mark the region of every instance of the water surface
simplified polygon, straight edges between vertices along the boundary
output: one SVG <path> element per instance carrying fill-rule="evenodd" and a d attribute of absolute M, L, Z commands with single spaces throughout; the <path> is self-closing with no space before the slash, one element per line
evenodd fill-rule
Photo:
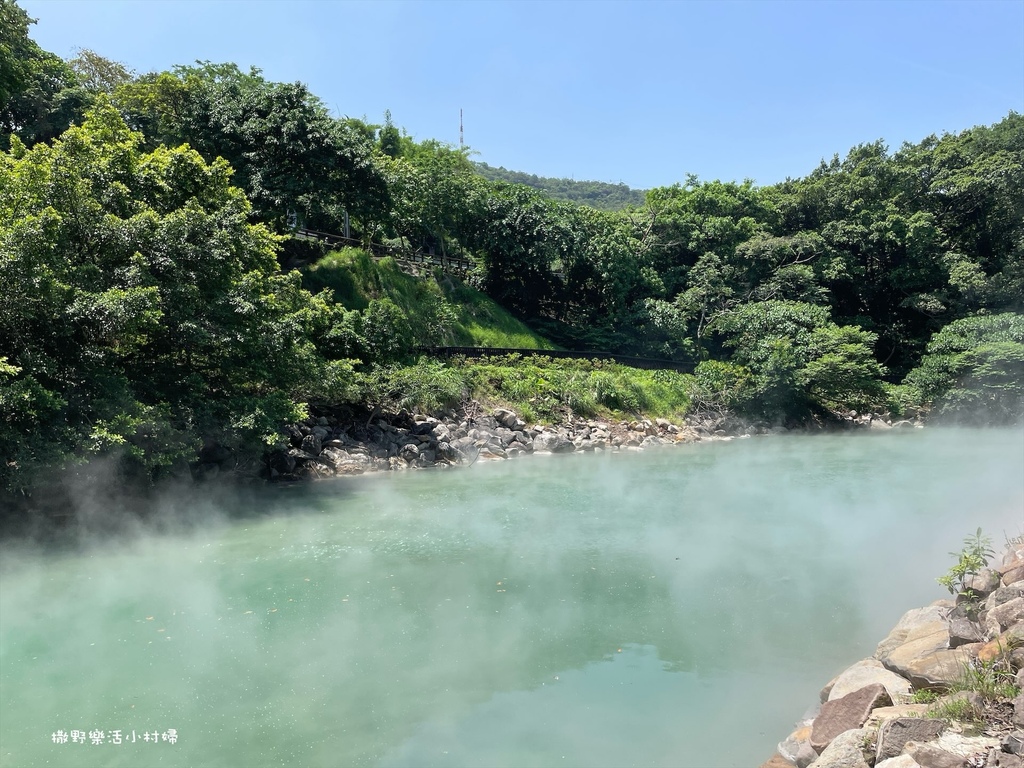
<path fill-rule="evenodd" d="M 943 596 L 934 578 L 945 571 L 962 538 L 980 525 L 999 543 L 1024 530 L 1024 432 L 925 430 L 877 435 L 760 438 L 642 453 L 535 457 L 456 471 L 359 478 L 312 487 L 268 489 L 251 500 L 245 517 L 222 516 L 187 531 L 95 541 L 69 552 L 5 545 L 0 566 L 0 766 L 755 766 L 767 757 L 833 674 L 870 653 L 903 611 Z M 104 731 L 103 743 L 52 743 L 58 731 Z M 168 504 L 210 506 L 209 500 L 177 498 Z"/>

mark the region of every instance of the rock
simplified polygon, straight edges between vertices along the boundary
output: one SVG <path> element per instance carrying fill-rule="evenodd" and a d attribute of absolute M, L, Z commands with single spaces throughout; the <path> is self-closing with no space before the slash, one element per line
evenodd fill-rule
<path fill-rule="evenodd" d="M 1000 742 L 1000 747 L 1003 752 L 1019 756 L 1024 755 L 1024 731 L 1018 730 L 1005 736 Z"/>
<path fill-rule="evenodd" d="M 983 568 L 978 574 L 968 578 L 965 582 L 965 588 L 972 591 L 979 598 L 984 599 L 995 590 L 999 588 L 1001 583 L 1001 575 L 994 570 L 987 568 Z"/>
<path fill-rule="evenodd" d="M 779 744 L 777 753 L 797 768 L 806 768 L 819 756 L 810 745 L 811 726 L 803 726 L 794 731 L 787 739 Z"/>
<path fill-rule="evenodd" d="M 1024 645 L 1024 622 L 1014 625 L 986 644 L 978 651 L 977 658 L 985 662 L 993 661 Z"/>
<path fill-rule="evenodd" d="M 300 447 L 302 451 L 312 456 L 318 456 L 322 449 L 322 443 L 320 438 L 314 434 L 310 434 L 303 437 Z"/>
<path fill-rule="evenodd" d="M 985 764 L 985 768 L 1024 768 L 1024 762 L 1021 757 L 1000 751 L 1002 750 L 994 750 L 989 753 L 988 758 Z"/>
<path fill-rule="evenodd" d="M 507 409 L 501 408 L 493 410 L 492 414 L 495 420 L 508 428 L 512 429 L 516 427 L 516 424 L 519 420 L 517 415 L 513 412 Z"/>
<path fill-rule="evenodd" d="M 775 753 L 765 762 L 761 764 L 760 768 L 793 768 L 793 763 L 787 760 L 777 753 Z"/>
<path fill-rule="evenodd" d="M 865 748 L 870 745 L 873 734 L 871 730 L 859 728 L 843 732 L 836 736 L 815 762 L 811 764 L 811 768 L 869 768 L 872 760 L 872 751 Z"/>
<path fill-rule="evenodd" d="M 911 632 L 916 630 L 920 627 L 931 623 L 944 621 L 953 604 L 948 601 L 938 601 L 932 605 L 907 611 L 885 639 L 879 643 L 873 658 L 879 659 L 904 643 Z"/>
<path fill-rule="evenodd" d="M 892 426 L 883 420 L 873 418 L 869 423 L 870 429 L 877 430 L 887 430 L 892 428 Z"/>
<path fill-rule="evenodd" d="M 1024 596 L 1024 586 L 1015 583 L 1008 586 L 1003 586 L 999 587 L 989 594 L 984 602 L 984 607 L 986 612 L 990 612 L 995 608 L 1005 603 Z"/>
<path fill-rule="evenodd" d="M 947 619 L 949 626 L 949 648 L 953 649 L 968 644 L 986 641 L 986 634 L 979 621 L 979 607 L 974 601 L 960 602 L 950 611 Z"/>
<path fill-rule="evenodd" d="M 889 635 L 878 647 L 875 656 L 887 668 L 908 679 L 916 688 L 932 688 L 948 686 L 961 676 L 962 666 L 966 657 L 962 649 L 952 650 L 948 648 L 948 627 L 945 617 L 952 605 L 947 601 L 938 601 L 925 608 L 908 611 Z"/>
<path fill-rule="evenodd" d="M 946 729 L 946 722 L 933 718 L 897 718 L 886 722 L 880 727 L 876 755 L 876 763 L 900 755 L 903 751 L 905 745 L 911 741 L 921 743 L 934 740 Z"/>
<path fill-rule="evenodd" d="M 886 721 L 898 718 L 918 718 L 925 717 L 929 708 L 929 704 L 904 704 L 888 707 L 880 707 L 873 710 L 864 727 L 869 728 L 876 728 Z"/>
<path fill-rule="evenodd" d="M 1024 728 L 1024 691 L 1014 699 L 1013 705 L 1014 707 L 1013 724 L 1018 727 Z"/>
<path fill-rule="evenodd" d="M 1016 550 L 1011 553 L 1007 553 L 1008 556 L 1004 556 L 1003 564 L 997 569 L 1002 577 L 1002 584 L 1009 585 L 1019 581 L 1024 580 L 1024 554 Z"/>
<path fill-rule="evenodd" d="M 399 456 L 403 459 L 409 462 L 415 461 L 420 456 L 420 450 L 417 444 L 411 443 L 401 447 L 399 451 Z"/>
<path fill-rule="evenodd" d="M 967 764 L 966 760 L 960 756 L 929 744 L 916 744 L 912 742 L 907 746 L 907 754 L 913 758 L 922 768 L 966 768 Z"/>
<path fill-rule="evenodd" d="M 908 420 L 900 420 L 893 423 L 892 426 L 893 429 L 904 429 L 913 428 L 914 425 L 912 421 Z"/>
<path fill-rule="evenodd" d="M 565 453 L 574 451 L 575 447 L 573 443 L 565 437 L 553 432 L 544 432 L 534 438 L 532 446 L 534 451 L 545 451 L 553 453 Z"/>
<path fill-rule="evenodd" d="M 912 687 L 909 681 L 893 672 L 889 671 L 877 659 L 865 659 L 849 667 L 832 681 L 822 692 L 822 701 L 834 700 L 872 684 L 878 683 L 883 685 L 893 702 L 899 701 L 901 695 L 912 693 Z"/>
<path fill-rule="evenodd" d="M 900 755 L 900 756 L 888 759 L 875 764 L 875 768 L 921 768 L 919 764 L 909 755 Z"/>
<path fill-rule="evenodd" d="M 1024 619 L 1024 597 L 1017 597 L 999 605 L 988 611 L 985 624 L 989 627 L 997 627 L 996 633 L 1003 631 Z"/>
<path fill-rule="evenodd" d="M 987 736 L 967 736 L 953 730 L 947 730 L 937 739 L 928 745 L 965 759 L 998 747 L 999 743 L 997 739 Z M 913 754 L 913 750 L 909 746 L 904 750 L 908 753 Z M 924 767 L 925 763 L 920 758 L 915 757 Z"/>
<path fill-rule="evenodd" d="M 880 706 L 889 706 L 892 702 L 883 685 L 875 683 L 839 698 L 824 703 L 819 714 L 814 721 L 810 742 L 813 749 L 823 756 L 823 752 L 838 735 L 848 730 L 861 728 L 868 718 L 872 710 Z"/>

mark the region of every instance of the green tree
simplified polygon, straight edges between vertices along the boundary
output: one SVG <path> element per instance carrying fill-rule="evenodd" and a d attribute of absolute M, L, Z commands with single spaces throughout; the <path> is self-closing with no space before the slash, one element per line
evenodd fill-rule
<path fill-rule="evenodd" d="M 299 274 L 281 275 L 276 269 L 275 238 L 263 226 L 248 223 L 250 207 L 241 191 L 230 185 L 231 169 L 222 159 L 209 164 L 187 147 L 142 152 L 142 136 L 132 132 L 102 96 L 82 127 L 73 127 L 52 144 L 27 149 L 18 141 L 0 159 L 0 352 L 0 484 L 8 488 L 31 486 L 35 471 L 57 463 L 114 452 L 143 475 L 192 459 L 201 438 L 211 436 L 236 445 L 275 439 L 281 420 L 300 416 L 310 398 L 345 398 L 351 370 L 346 363 L 325 361 L 311 338 L 330 321 L 331 307 L 301 289 Z"/>
<path fill-rule="evenodd" d="M 221 156 L 236 170 L 236 180 L 252 202 L 255 218 L 284 232 L 289 211 L 295 211 L 306 226 L 338 231 L 346 211 L 367 229 L 386 218 L 390 204 L 386 185 L 372 159 L 373 148 L 370 137 L 351 121 L 332 118 L 323 104 L 301 83 L 284 84 L 266 81 L 255 67 L 245 74 L 235 65 L 204 62 L 190 67 L 178 66 L 173 72 L 148 75 L 117 89 L 117 102 L 126 113 L 128 121 L 153 139 L 173 147 L 186 142 L 210 162 Z"/>
<path fill-rule="evenodd" d="M 1003 313 L 996 315 L 980 315 L 954 321 L 933 336 L 919 366 L 909 373 L 906 382 L 920 389 L 925 400 L 933 402 L 938 413 L 950 418 L 985 423 L 1017 423 L 1024 415 L 1024 314 Z"/>

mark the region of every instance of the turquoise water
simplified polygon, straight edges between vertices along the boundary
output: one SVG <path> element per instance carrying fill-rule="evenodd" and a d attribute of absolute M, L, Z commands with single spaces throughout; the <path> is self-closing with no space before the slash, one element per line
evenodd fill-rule
<path fill-rule="evenodd" d="M 919 430 L 875 435 L 758 438 L 641 453 L 534 457 L 452 471 L 365 477 L 301 488 L 271 488 L 242 502 L 246 515 L 222 514 L 211 499 L 176 497 L 167 506 L 202 511 L 209 521 L 183 530 L 90 541 L 68 552 L 6 544 L 0 556 L 0 766 L 755 766 L 768 757 L 833 674 L 870 653 L 903 611 L 944 596 L 934 579 L 952 564 L 948 553 L 980 525 L 999 543 L 1024 531 L 1024 432 Z M 86 733 L 84 743 L 53 743 L 57 731 Z M 88 733 L 103 730 L 103 743 L 93 745 Z"/>

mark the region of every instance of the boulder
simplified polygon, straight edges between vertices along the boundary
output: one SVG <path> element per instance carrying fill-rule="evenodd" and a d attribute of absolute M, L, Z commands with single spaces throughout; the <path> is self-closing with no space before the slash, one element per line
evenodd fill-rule
<path fill-rule="evenodd" d="M 885 667 L 907 679 L 917 688 L 931 688 L 948 686 L 960 677 L 966 654 L 958 650 L 948 649 L 949 633 L 944 614 L 948 612 L 948 600 L 925 608 L 908 612 L 885 640 L 879 644 L 875 656 Z"/>
<path fill-rule="evenodd" d="M 1012 721 L 1015 726 L 1022 728 L 1024 728 L 1024 691 L 1015 698 L 1013 703 L 1014 709 L 1014 713 Z"/>
<path fill-rule="evenodd" d="M 575 447 L 573 443 L 565 437 L 557 433 L 551 432 L 544 432 L 535 437 L 532 444 L 533 450 L 537 452 L 565 453 L 574 451 Z"/>
<path fill-rule="evenodd" d="M 935 739 L 946 729 L 946 722 L 933 718 L 897 718 L 883 723 L 879 731 L 876 755 L 876 763 L 900 755 L 908 742 L 924 743 Z"/>
<path fill-rule="evenodd" d="M 984 568 L 976 575 L 969 577 L 965 582 L 964 586 L 979 598 L 983 599 L 1001 586 L 1001 575 L 996 571 L 988 568 Z"/>
<path fill-rule="evenodd" d="M 1009 585 L 1019 581 L 1024 580 L 1024 555 L 1015 550 L 1011 553 L 1007 553 L 1002 565 L 997 569 L 1001 576 L 1002 584 Z"/>
<path fill-rule="evenodd" d="M 931 744 L 918 744 L 911 742 L 907 747 L 907 754 L 913 758 L 922 768 L 967 768 L 967 762 L 964 757 L 944 750 Z"/>
<path fill-rule="evenodd" d="M 810 745 L 811 727 L 805 725 L 796 730 L 785 740 L 779 744 L 777 753 L 798 768 L 806 768 L 819 756 Z"/>
<path fill-rule="evenodd" d="M 1024 597 L 1016 597 L 993 608 L 986 613 L 986 627 L 993 631 L 993 634 L 997 634 L 1024 620 Z"/>
<path fill-rule="evenodd" d="M 517 415 L 513 411 L 503 408 L 499 408 L 494 410 L 492 414 L 494 419 L 499 423 L 510 429 L 516 428 L 516 425 L 519 420 Z"/>
<path fill-rule="evenodd" d="M 1017 623 L 980 648 L 977 653 L 977 658 L 984 662 L 990 662 L 1008 654 L 1024 645 L 1024 623 Z"/>
<path fill-rule="evenodd" d="M 841 697 L 824 703 L 813 724 L 810 742 L 812 748 L 823 756 L 823 752 L 839 734 L 852 729 L 859 729 L 867 720 L 872 710 L 878 707 L 891 705 L 892 701 L 883 685 L 875 683 Z"/>
<path fill-rule="evenodd" d="M 865 659 L 849 667 L 833 680 L 822 692 L 822 702 L 840 698 L 848 694 L 872 684 L 878 683 L 884 686 L 892 701 L 899 701 L 901 695 L 912 693 L 912 687 L 909 681 L 893 672 L 889 671 L 877 659 Z"/>
<path fill-rule="evenodd" d="M 944 621 L 953 605 L 949 600 L 938 601 L 926 607 L 909 610 L 902 617 L 886 638 L 879 643 L 874 656 L 877 659 L 905 642 L 909 634 L 922 626 Z"/>
<path fill-rule="evenodd" d="M 310 434 L 303 437 L 300 447 L 302 451 L 313 456 L 318 456 L 322 449 L 322 441 L 316 434 Z"/>
<path fill-rule="evenodd" d="M 811 764 L 811 768 L 869 768 L 873 761 L 872 751 L 868 747 L 873 736 L 873 731 L 866 729 L 857 728 L 843 732 L 836 736 L 815 762 Z"/>

